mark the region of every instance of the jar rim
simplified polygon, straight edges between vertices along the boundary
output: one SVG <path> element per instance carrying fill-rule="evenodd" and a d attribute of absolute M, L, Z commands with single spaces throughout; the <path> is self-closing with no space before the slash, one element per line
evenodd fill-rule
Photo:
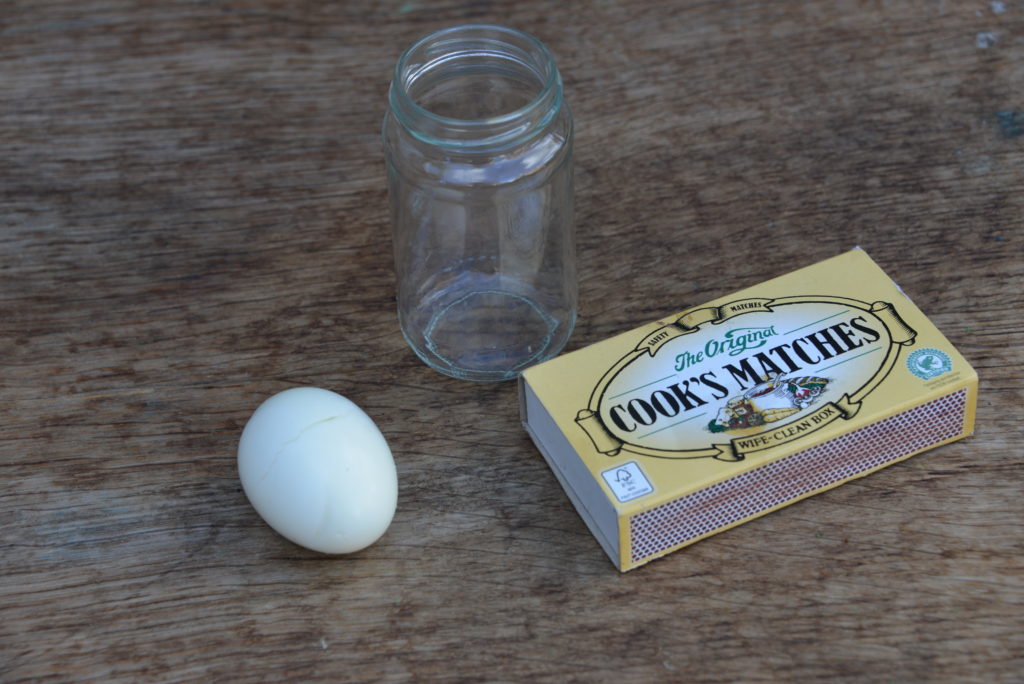
<path fill-rule="evenodd" d="M 486 147 L 528 138 L 554 118 L 562 104 L 562 82 L 553 55 L 539 39 L 523 31 L 499 25 L 485 24 L 468 24 L 445 28 L 423 36 L 402 53 L 395 65 L 389 92 L 390 107 L 404 127 L 422 140 L 431 144 L 452 145 L 460 147 Z M 530 102 L 510 111 L 479 119 L 464 119 L 439 114 L 417 103 L 408 90 L 420 73 L 434 67 L 434 62 L 429 62 L 414 70 L 410 61 L 432 44 L 440 44 L 457 38 L 491 42 L 497 48 L 518 49 L 528 56 L 531 49 L 538 58 L 525 65 L 544 78 Z"/>

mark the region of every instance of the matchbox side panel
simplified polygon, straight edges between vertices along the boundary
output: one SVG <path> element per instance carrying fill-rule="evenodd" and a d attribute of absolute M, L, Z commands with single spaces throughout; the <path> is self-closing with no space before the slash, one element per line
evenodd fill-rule
<path fill-rule="evenodd" d="M 814 491 L 829 487 L 963 434 L 967 412 L 968 387 L 911 409 L 791 455 L 631 517 L 629 523 L 630 530 L 631 560 L 634 565 L 739 521 L 753 517 Z"/>

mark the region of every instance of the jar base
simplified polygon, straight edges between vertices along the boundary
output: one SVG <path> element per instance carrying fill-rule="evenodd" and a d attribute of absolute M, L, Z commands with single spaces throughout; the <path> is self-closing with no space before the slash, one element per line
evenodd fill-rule
<path fill-rule="evenodd" d="M 568 333 L 559 330 L 559 322 L 530 298 L 514 292 L 496 289 L 483 289 L 461 293 L 433 314 L 423 331 L 423 344 L 417 345 L 406 335 L 410 345 L 422 360 L 437 371 L 459 379 L 487 382 L 514 379 L 524 368 L 557 355 L 568 339 Z"/>

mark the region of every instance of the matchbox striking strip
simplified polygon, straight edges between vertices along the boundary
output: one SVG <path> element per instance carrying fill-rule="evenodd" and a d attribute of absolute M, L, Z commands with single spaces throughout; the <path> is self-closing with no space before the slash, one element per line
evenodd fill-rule
<path fill-rule="evenodd" d="M 908 457 L 913 454 L 954 438 L 963 432 L 966 409 L 966 390 L 962 390 L 828 441 L 658 507 L 630 517 L 630 554 L 632 563 L 650 559 L 797 500 L 817 491 L 826 489 Z M 729 506 L 715 506 L 718 499 L 729 499 Z"/>

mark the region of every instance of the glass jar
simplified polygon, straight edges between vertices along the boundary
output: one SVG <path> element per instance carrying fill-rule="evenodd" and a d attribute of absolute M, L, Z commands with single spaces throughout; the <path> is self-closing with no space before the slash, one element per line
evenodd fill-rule
<path fill-rule="evenodd" d="M 403 333 L 414 352 L 433 369 L 457 378 L 482 381 L 510 380 L 528 366 L 555 356 L 565 345 L 575 324 L 577 297 L 573 219 L 572 145 L 573 123 L 553 57 L 539 40 L 521 32 L 497 26 L 462 26 L 436 32 L 418 41 L 401 56 L 395 67 L 383 129 L 397 285 L 398 316 Z"/>

